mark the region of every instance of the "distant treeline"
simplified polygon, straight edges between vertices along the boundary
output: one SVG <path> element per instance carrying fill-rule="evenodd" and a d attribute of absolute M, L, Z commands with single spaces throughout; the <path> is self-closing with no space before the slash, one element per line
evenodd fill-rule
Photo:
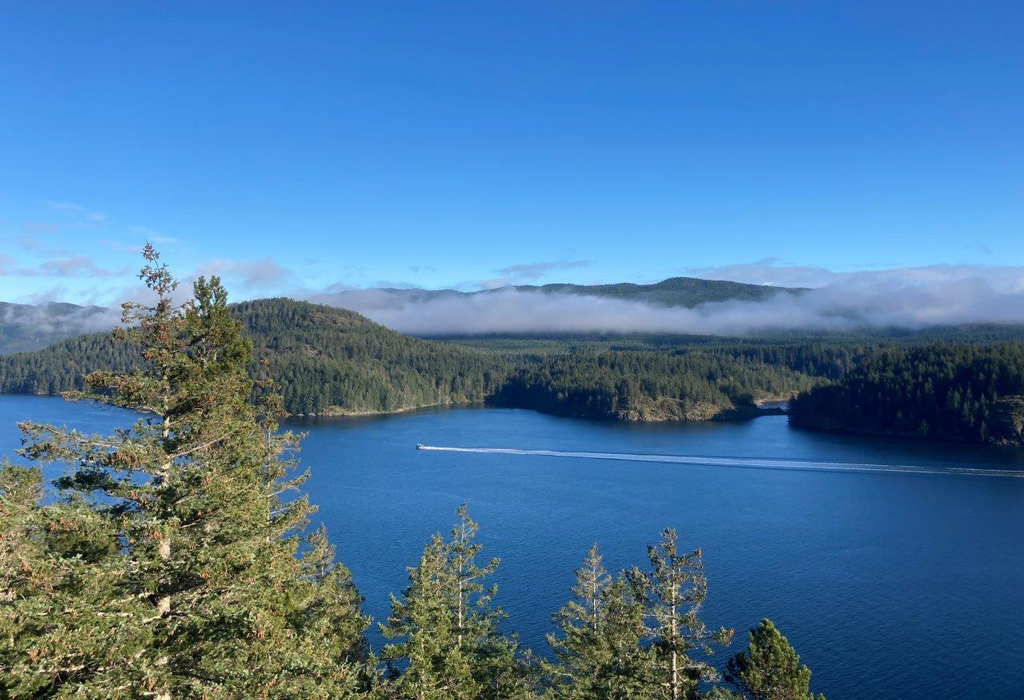
<path fill-rule="evenodd" d="M 791 422 L 796 425 L 821 429 L 943 440 L 1024 444 L 1024 344 L 1013 342 L 980 346 L 967 344 L 951 345 L 939 344 L 910 348 L 890 348 L 879 351 L 834 383 L 816 388 L 800 396 L 790 404 Z"/>

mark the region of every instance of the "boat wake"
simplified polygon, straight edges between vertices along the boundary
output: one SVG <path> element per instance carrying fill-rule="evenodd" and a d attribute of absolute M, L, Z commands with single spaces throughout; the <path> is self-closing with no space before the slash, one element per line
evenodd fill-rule
<path fill-rule="evenodd" d="M 1024 471 L 948 466 L 897 465 L 776 459 L 643 454 L 546 450 L 530 450 L 507 448 L 462 447 L 417 445 L 417 449 L 427 451 L 523 456 L 609 460 L 614 461 L 659 463 L 756 469 L 873 473 L 897 473 L 1024 478 Z"/>

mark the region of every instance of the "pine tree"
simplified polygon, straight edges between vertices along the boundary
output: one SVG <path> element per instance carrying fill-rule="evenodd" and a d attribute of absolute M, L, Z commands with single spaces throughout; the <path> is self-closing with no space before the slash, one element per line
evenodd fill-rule
<path fill-rule="evenodd" d="M 59 595 L 48 605 L 19 581 L 4 582 L 13 605 L 3 619 L 15 643 L 3 647 L 3 662 L 16 670 L 8 682 L 17 694 L 28 688 L 39 697 L 77 696 L 182 698 L 275 697 L 304 698 L 343 697 L 357 690 L 365 624 L 348 572 L 337 564 L 322 532 L 301 535 L 313 510 L 305 497 L 282 497 L 299 488 L 306 475 L 294 476 L 296 436 L 278 433 L 273 417 L 280 406 L 272 397 L 254 404 L 253 394 L 269 394 L 266 387 L 253 387 L 245 371 L 251 348 L 228 313 L 226 293 L 216 278 L 195 282 L 194 297 L 179 307 L 171 299 L 177 284 L 150 245 L 141 277 L 156 298 L 154 305 L 125 304 L 125 326 L 116 337 L 140 348 L 145 366 L 130 374 L 100 372 L 87 376 L 88 392 L 74 397 L 98 400 L 140 412 L 144 417 L 109 436 L 94 436 L 45 425 L 24 424 L 24 457 L 44 463 L 56 459 L 73 466 L 56 484 L 60 501 L 40 506 L 38 474 L 4 468 L 2 518 L 14 521 L 21 545 L 4 548 L 4 555 L 20 558 L 19 569 L 28 567 L 27 582 L 37 575 Z M 14 510 L 7 504 L 31 490 L 36 496 L 28 510 Z"/>
<path fill-rule="evenodd" d="M 764 619 L 749 634 L 750 640 L 747 650 L 731 658 L 727 665 L 726 679 L 740 690 L 743 697 L 749 700 L 816 700 L 809 689 L 811 672 L 806 666 L 799 663 L 799 657 L 786 638 L 781 634 L 770 620 Z M 817 700 L 825 700 L 823 695 L 818 695 Z"/>
<path fill-rule="evenodd" d="M 66 696 L 86 685 L 102 666 L 115 663 L 123 653 L 134 653 L 149 642 L 148 630 L 124 623 L 149 608 L 134 597 L 120 595 L 118 584 L 125 572 L 117 548 L 116 529 L 112 521 L 78 498 L 42 505 L 44 491 L 41 470 L 3 463 L 0 467 L 0 658 L 0 698 Z"/>
<path fill-rule="evenodd" d="M 648 655 L 641 645 L 645 633 L 643 605 L 632 594 L 632 590 L 623 576 L 614 581 L 603 567 L 596 543 L 588 551 L 581 566 L 576 570 L 576 582 L 572 589 L 573 599 L 553 616 L 560 634 L 549 634 L 547 638 L 557 662 L 543 664 L 548 680 L 548 696 L 570 700 L 643 697 L 645 663 Z"/>
<path fill-rule="evenodd" d="M 493 559 L 481 566 L 476 561 L 482 547 L 474 541 L 479 527 L 469 517 L 464 504 L 457 511 L 458 521 L 447 541 L 439 534 L 434 535 L 424 551 L 417 566 L 409 569 L 409 584 L 400 598 L 392 596 L 392 611 L 386 623 L 379 626 L 386 639 L 399 640 L 385 646 L 381 655 L 388 665 L 389 684 L 388 695 L 419 700 L 517 698 L 529 694 L 529 678 L 523 663 L 519 658 L 517 641 L 502 634 L 497 627 L 505 614 L 492 604 L 497 587 L 485 588 L 483 582 L 498 567 L 498 559 Z"/>
<path fill-rule="evenodd" d="M 733 631 L 723 628 L 716 632 L 710 631 L 699 617 L 700 610 L 708 592 L 700 549 L 687 554 L 678 553 L 676 531 L 666 528 L 659 545 L 647 548 L 652 570 L 648 574 L 635 569 L 630 573 L 634 584 L 644 592 L 655 660 L 650 674 L 654 697 L 677 700 L 697 697 L 699 681 L 718 681 L 719 673 L 705 660 L 694 658 L 692 652 L 696 651 L 708 656 L 714 653 L 714 645 L 729 645 Z"/>

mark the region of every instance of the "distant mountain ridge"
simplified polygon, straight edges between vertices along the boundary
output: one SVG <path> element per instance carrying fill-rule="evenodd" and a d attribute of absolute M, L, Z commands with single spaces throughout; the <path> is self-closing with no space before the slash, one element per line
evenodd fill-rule
<path fill-rule="evenodd" d="M 5 354 L 35 350 L 83 333 L 111 327 L 115 320 L 108 309 L 98 306 L 56 302 L 49 302 L 35 305 L 0 302 L 0 354 Z"/>
<path fill-rule="evenodd" d="M 409 299 L 425 300 L 442 297 L 465 297 L 498 293 L 509 290 L 549 294 L 567 294 L 604 297 L 669 306 L 692 307 L 705 303 L 736 300 L 751 301 L 762 300 L 783 292 L 796 293 L 807 291 L 802 288 L 779 287 L 720 280 L 711 280 L 689 277 L 673 277 L 654 284 L 621 283 L 586 285 L 563 283 L 554 283 L 542 285 L 511 285 L 476 291 L 461 291 L 452 289 L 432 290 L 382 287 L 377 290 Z"/>
<path fill-rule="evenodd" d="M 668 306 L 692 307 L 703 303 L 733 300 L 761 300 L 782 292 L 801 292 L 796 289 L 684 277 L 675 277 L 653 284 L 624 283 L 593 285 L 558 283 L 542 285 L 516 285 L 476 291 L 408 289 L 383 287 L 316 296 L 314 300 L 342 308 L 350 308 L 366 314 L 368 310 L 356 300 L 368 294 L 385 295 L 397 301 L 428 301 L 433 299 L 469 297 L 499 293 L 510 290 L 529 293 L 595 296 Z M 37 350 L 62 340 L 74 337 L 86 332 L 105 330 L 114 326 L 117 320 L 114 310 L 102 307 L 52 302 L 36 305 L 0 302 L 0 355 Z"/>

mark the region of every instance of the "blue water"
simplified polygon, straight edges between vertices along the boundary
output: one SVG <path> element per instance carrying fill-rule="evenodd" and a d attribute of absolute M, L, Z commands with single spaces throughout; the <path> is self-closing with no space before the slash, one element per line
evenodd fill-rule
<path fill-rule="evenodd" d="M 386 615 L 388 593 L 404 587 L 406 566 L 415 562 L 429 534 L 449 527 L 457 504 L 466 500 L 480 525 L 485 554 L 501 557 L 498 599 L 525 643 L 542 652 L 551 614 L 565 600 L 576 563 L 593 540 L 600 543 L 610 569 L 644 563 L 645 548 L 668 525 L 677 528 L 684 546 L 703 550 L 710 591 L 704 615 L 708 624 L 736 627 L 738 644 L 761 617 L 772 617 L 814 672 L 812 686 L 833 700 L 872 698 L 1024 698 L 1024 477 L 1024 450 L 862 439 L 789 429 L 785 417 L 764 417 L 748 423 L 681 426 L 635 426 L 562 419 L 519 410 L 467 409 L 292 426 L 309 432 L 301 457 L 313 471 L 307 489 L 375 619 Z M 100 431 L 129 420 L 121 411 L 45 398 L 0 396 L 0 453 L 10 453 L 18 442 L 13 422 L 27 417 Z M 415 443 L 441 447 L 502 448 L 505 452 L 414 450 Z"/>

